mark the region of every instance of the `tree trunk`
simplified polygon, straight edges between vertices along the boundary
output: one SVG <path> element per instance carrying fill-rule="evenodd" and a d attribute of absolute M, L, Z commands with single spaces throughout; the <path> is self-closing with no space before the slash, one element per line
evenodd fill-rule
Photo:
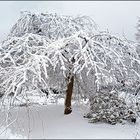
<path fill-rule="evenodd" d="M 66 94 L 65 103 L 65 107 L 64 114 L 70 114 L 72 112 L 71 105 L 71 101 L 73 89 L 74 80 L 74 76 L 70 77 L 68 77 L 68 80 L 69 82 L 67 86 Z"/>

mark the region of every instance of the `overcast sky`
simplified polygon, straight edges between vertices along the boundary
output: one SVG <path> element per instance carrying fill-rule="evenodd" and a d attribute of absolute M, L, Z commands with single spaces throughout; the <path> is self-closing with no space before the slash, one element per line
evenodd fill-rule
<path fill-rule="evenodd" d="M 9 32 L 11 27 L 12 27 L 19 17 L 20 15 L 20 11 L 26 11 L 24 10 L 36 12 L 38 13 L 43 12 L 49 11 L 47 12 L 55 12 L 64 15 L 75 15 L 73 16 L 80 15 L 87 15 L 93 18 L 93 20 L 97 23 L 100 28 L 100 30 L 107 30 L 107 29 L 112 33 L 121 37 L 124 34 L 127 38 L 131 40 L 135 40 L 136 27 L 138 18 L 140 15 L 140 2 L 138 1 L 0 1 L 0 41 L 2 41 L 6 36 Z"/>

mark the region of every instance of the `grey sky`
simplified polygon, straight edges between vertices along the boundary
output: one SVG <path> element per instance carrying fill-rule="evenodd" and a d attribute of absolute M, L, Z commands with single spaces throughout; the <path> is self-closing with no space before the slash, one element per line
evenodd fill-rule
<path fill-rule="evenodd" d="M 136 26 L 138 18 L 139 15 L 140 17 L 140 2 L 138 1 L 0 1 L 0 41 L 2 41 L 6 36 L 9 32 L 11 27 L 16 22 L 20 15 L 20 11 L 30 10 L 31 11 L 40 13 L 41 12 L 47 12 L 45 11 L 51 12 L 55 12 L 64 15 L 75 15 L 73 16 L 80 15 L 86 15 L 91 16 L 96 23 L 97 23 L 101 30 L 107 30 L 107 29 L 112 33 L 121 37 L 124 34 L 127 38 L 131 40 L 135 40 Z"/>

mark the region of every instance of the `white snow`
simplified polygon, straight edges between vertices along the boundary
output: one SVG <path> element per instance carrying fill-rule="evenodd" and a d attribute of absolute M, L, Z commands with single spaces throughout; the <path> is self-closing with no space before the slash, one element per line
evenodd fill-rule
<path fill-rule="evenodd" d="M 84 106 L 82 107 L 75 104 L 73 106 L 73 110 L 72 114 L 68 115 L 64 115 L 63 112 L 64 108 L 62 104 L 48 104 L 50 105 L 42 106 L 38 106 L 38 105 L 27 107 L 29 108 L 23 107 L 17 107 L 12 110 L 11 111 L 11 121 L 15 119 L 18 110 L 18 118 L 15 123 L 8 127 L 7 131 L 6 131 L 0 135 L 0 138 L 21 138 L 52 139 L 84 139 L 131 139 L 140 138 L 139 131 L 140 133 L 140 121 L 135 124 L 129 124 L 121 125 L 123 124 L 112 125 L 101 123 L 91 124 L 93 123 L 88 123 L 87 119 L 83 118 L 83 113 L 87 111 L 85 107 Z M 0 133 L 1 133 L 4 126 L 1 126 Z M 1 123 L 2 121 L 2 116 L 0 121 Z M 7 132 L 6 134 L 4 133 Z"/>

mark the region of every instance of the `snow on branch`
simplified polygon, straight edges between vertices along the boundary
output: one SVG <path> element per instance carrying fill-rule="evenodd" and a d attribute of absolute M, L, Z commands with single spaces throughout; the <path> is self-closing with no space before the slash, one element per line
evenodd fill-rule
<path fill-rule="evenodd" d="M 25 11 L 21 13 L 21 17 L 13 27 L 10 32 L 9 36 L 15 36 L 20 37 L 27 33 L 31 33 L 36 34 L 43 36 L 45 36 L 52 41 L 55 41 L 64 38 L 74 35 L 77 31 L 84 30 L 85 32 L 92 33 L 97 32 L 97 26 L 94 21 L 90 18 L 86 16 L 80 16 L 76 17 L 68 16 L 61 16 L 57 14 L 45 13 L 47 14 L 40 13 L 42 14 L 37 14 Z"/>

